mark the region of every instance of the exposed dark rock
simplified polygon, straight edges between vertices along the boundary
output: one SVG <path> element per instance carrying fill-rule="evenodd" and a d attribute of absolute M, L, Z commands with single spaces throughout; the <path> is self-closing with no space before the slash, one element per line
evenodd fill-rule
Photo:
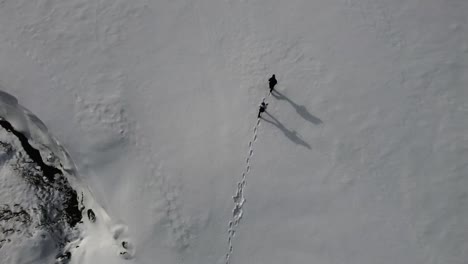
<path fill-rule="evenodd" d="M 21 143 L 22 147 L 29 156 L 41 169 L 45 176 L 50 182 L 54 182 L 54 176 L 57 174 L 62 174 L 61 170 L 49 165 L 45 164 L 41 156 L 39 151 L 31 146 L 26 136 L 19 132 L 15 130 L 11 124 L 7 121 L 1 118 L 0 119 L 0 124 L 6 131 L 10 132 L 16 136 Z"/>
<path fill-rule="evenodd" d="M 94 223 L 96 220 L 96 218 L 95 214 L 92 209 L 88 209 L 87 212 L 88 217 L 91 222 Z"/>
<path fill-rule="evenodd" d="M 25 135 L 18 131 L 6 120 L 0 117 L 0 126 L 18 138 L 24 150 L 32 161 L 39 167 L 41 173 L 35 173 L 33 169 L 29 170 L 27 181 L 40 188 L 45 188 L 50 187 L 63 193 L 64 200 L 63 203 L 63 209 L 66 213 L 62 216 L 72 228 L 81 221 L 83 208 L 80 208 L 79 203 L 78 196 L 75 190 L 71 186 L 61 170 L 55 167 L 49 165 L 44 162 L 39 151 L 30 145 L 28 138 Z M 44 176 L 48 180 L 44 181 Z"/>

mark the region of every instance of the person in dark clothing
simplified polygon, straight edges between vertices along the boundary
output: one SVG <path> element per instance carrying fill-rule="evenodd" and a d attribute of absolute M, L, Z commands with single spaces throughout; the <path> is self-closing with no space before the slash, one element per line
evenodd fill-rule
<path fill-rule="evenodd" d="M 262 102 L 259 107 L 258 118 L 261 118 L 261 113 L 265 112 L 268 105 L 267 103 L 263 102 Z"/>
<path fill-rule="evenodd" d="M 274 89 L 274 88 L 277 83 L 277 81 L 275 77 L 275 75 L 274 73 L 270 79 L 269 77 L 269 82 L 270 94 Z"/>

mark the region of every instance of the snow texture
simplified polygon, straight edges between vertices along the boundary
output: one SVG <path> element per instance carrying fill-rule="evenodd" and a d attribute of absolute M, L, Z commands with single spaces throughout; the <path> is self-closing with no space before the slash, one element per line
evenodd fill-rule
<path fill-rule="evenodd" d="M 78 181 L 76 169 L 67 152 L 48 132 L 46 127 L 36 116 L 20 105 L 15 97 L 0 91 L 0 192 L 1 197 L 0 212 L 0 256 L 2 263 L 68 263 L 72 256 L 79 259 L 81 254 L 75 257 L 75 253 L 81 253 L 80 247 L 89 248 L 109 241 L 113 241 L 107 245 L 111 248 L 113 243 L 116 252 L 125 259 L 133 258 L 133 245 L 124 239 L 121 243 L 123 227 L 116 226 L 116 230 L 109 229 L 110 220 L 105 211 L 96 204 L 88 188 Z M 87 212 L 89 220 L 83 219 L 83 211 Z"/>
<path fill-rule="evenodd" d="M 63 248 L 71 253 L 70 264 L 109 263 L 217 263 L 279 263 L 363 263 L 466 264 L 468 241 L 468 2 L 461 0 L 289 0 L 199 0 L 152 1 L 148 0 L 0 0 L 0 81 L 3 91 L 14 96 L 2 95 L 2 104 L 13 104 L 16 98 L 44 122 L 25 122 L 15 115 L 3 117 L 18 131 L 25 133 L 46 164 L 46 153 L 53 152 L 61 162 L 74 164 L 66 176 L 71 186 L 83 200 L 82 222 L 66 232 L 72 241 Z M 0 248 L 0 257 L 12 263 L 50 263 L 57 249 L 45 230 L 30 234 L 14 233 L 15 241 Z M 6 165 L 17 161 L 8 155 L 8 146 L 0 146 L 1 177 L 12 184 L 19 179 Z M 20 141 L 5 129 L 0 128 L 0 139 L 9 144 L 16 155 L 25 151 Z M 0 204 L 10 203 L 8 199 L 26 199 L 34 194 L 17 192 L 1 185 Z M 274 73 L 278 79 L 277 91 L 268 96 L 268 79 Z M 268 104 L 267 112 L 257 119 L 258 105 L 264 97 Z M 21 209 L 9 209 L 16 217 L 25 220 Z M 94 223 L 86 213 L 91 208 L 97 217 Z M 36 124 L 34 129 L 27 128 L 25 124 Z"/>

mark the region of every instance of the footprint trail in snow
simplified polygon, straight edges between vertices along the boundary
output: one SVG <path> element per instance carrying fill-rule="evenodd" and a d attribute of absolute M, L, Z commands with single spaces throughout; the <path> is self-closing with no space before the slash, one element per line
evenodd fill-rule
<path fill-rule="evenodd" d="M 256 142 L 258 135 L 258 131 L 261 119 L 262 118 L 258 118 L 253 129 L 253 135 L 252 139 L 248 142 L 249 149 L 246 161 L 245 167 L 242 173 L 241 180 L 237 184 L 237 189 L 235 195 L 232 197 L 234 202 L 234 207 L 232 211 L 232 216 L 228 226 L 228 250 L 225 256 L 225 264 L 229 264 L 231 256 L 233 252 L 233 239 L 236 233 L 236 231 L 243 216 L 243 207 L 246 201 L 244 194 L 244 190 L 246 185 L 247 176 L 250 171 L 250 166 L 254 151 L 254 143 Z M 262 102 L 266 102 L 267 99 L 272 95 L 268 91 L 268 95 L 262 98 Z"/>

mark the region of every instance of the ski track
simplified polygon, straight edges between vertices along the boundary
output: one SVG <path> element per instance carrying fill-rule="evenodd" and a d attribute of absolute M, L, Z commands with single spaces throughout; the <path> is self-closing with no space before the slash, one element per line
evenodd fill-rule
<path fill-rule="evenodd" d="M 232 198 L 234 202 L 234 207 L 232 210 L 232 215 L 231 219 L 228 224 L 228 248 L 227 252 L 225 256 L 225 264 L 229 264 L 231 257 L 233 253 L 233 239 L 235 236 L 239 225 L 244 213 L 243 208 L 246 201 L 244 194 L 244 189 L 246 185 L 247 181 L 247 176 L 250 172 L 251 164 L 251 160 L 253 156 L 254 150 L 254 144 L 258 137 L 258 131 L 261 120 L 261 118 L 257 118 L 257 120 L 253 129 L 253 135 L 252 139 L 248 142 L 249 149 L 246 161 L 245 167 L 242 173 L 241 180 L 237 184 L 237 189 L 235 194 Z M 268 94 L 262 98 L 262 102 L 267 102 L 271 95 L 271 92 L 268 92 Z"/>

